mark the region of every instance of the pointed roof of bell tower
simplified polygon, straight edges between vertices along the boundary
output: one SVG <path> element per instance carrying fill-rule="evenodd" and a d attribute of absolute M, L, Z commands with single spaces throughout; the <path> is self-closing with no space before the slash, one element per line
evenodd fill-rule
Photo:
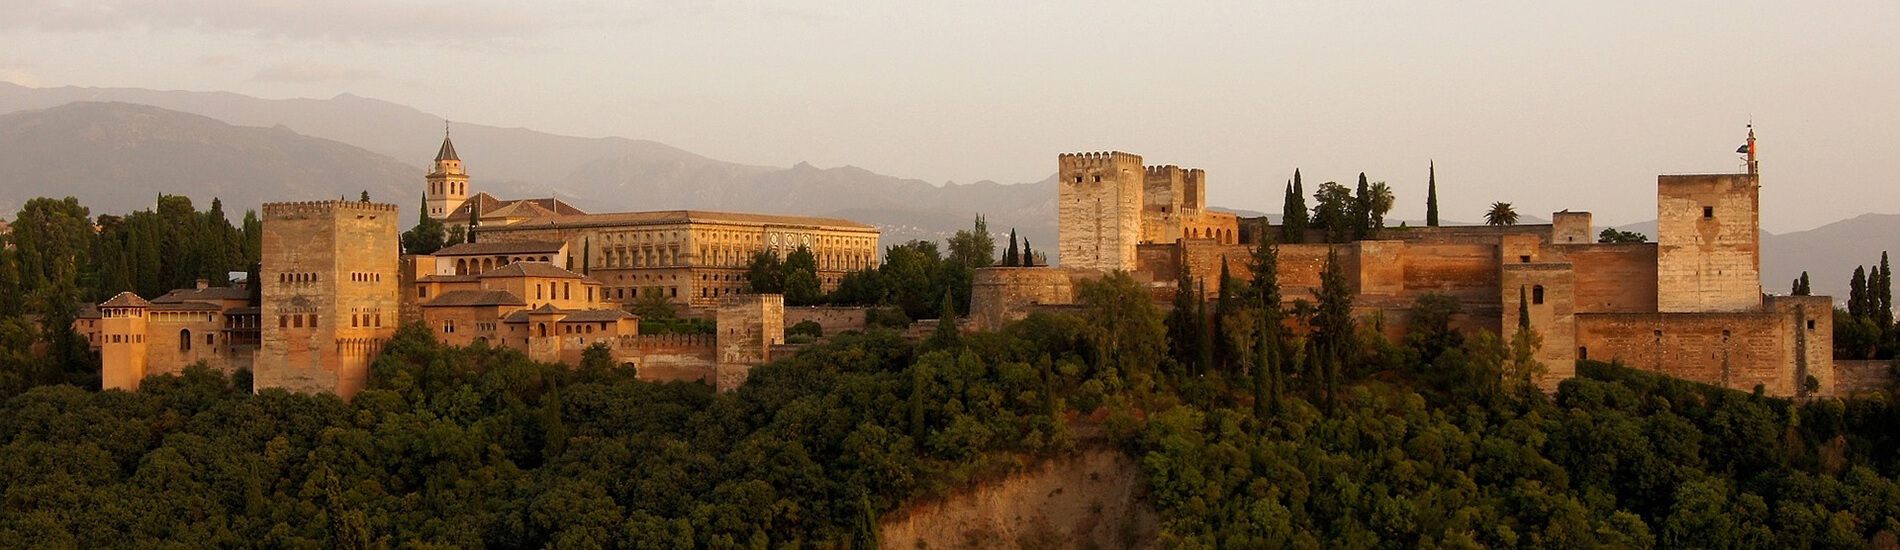
<path fill-rule="evenodd" d="M 458 161 L 460 160 L 456 153 L 448 132 L 448 124 L 445 120 L 445 137 L 437 156 L 434 160 L 438 161 L 451 160 Z"/>

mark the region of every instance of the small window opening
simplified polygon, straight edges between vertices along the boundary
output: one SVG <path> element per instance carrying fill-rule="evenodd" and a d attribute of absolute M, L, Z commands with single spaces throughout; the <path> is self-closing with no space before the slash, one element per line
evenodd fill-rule
<path fill-rule="evenodd" d="M 1703 206 L 1702 212 L 1703 218 L 1713 218 L 1713 206 Z"/>
<path fill-rule="evenodd" d="M 1806 328 L 1809 330 L 1814 330 L 1816 326 L 1816 322 L 1812 319 L 1806 320 Z"/>
<path fill-rule="evenodd" d="M 1520 263 L 1531 263 L 1531 255 L 1520 255 Z"/>
<path fill-rule="evenodd" d="M 1588 360 L 1588 352 L 1587 347 L 1580 346 L 1578 349 L 1578 360 Z"/>
<path fill-rule="evenodd" d="M 1541 285 L 1533 286 L 1532 293 L 1532 303 L 1536 305 L 1540 305 L 1544 303 L 1545 289 Z"/>

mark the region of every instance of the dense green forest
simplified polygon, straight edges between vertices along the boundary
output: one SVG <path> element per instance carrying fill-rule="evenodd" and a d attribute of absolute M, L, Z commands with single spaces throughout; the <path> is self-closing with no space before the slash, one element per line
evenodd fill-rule
<path fill-rule="evenodd" d="M 244 372 L 229 380 L 205 369 L 148 380 L 140 393 L 90 392 L 67 386 L 39 387 L 7 401 L 0 417 L 0 544 L 7 547 L 147 545 L 325 547 L 870 547 L 877 518 L 917 499 L 944 495 L 1084 444 L 1113 444 L 1138 458 L 1163 521 L 1163 546 L 1855 547 L 1892 542 L 1900 512 L 1893 426 L 1900 414 L 1883 401 L 1793 403 L 1590 363 L 1554 397 L 1459 378 L 1498 372 L 1509 357 L 1487 338 L 1438 349 L 1433 362 L 1421 362 L 1433 334 L 1394 344 L 1361 330 L 1330 401 L 1325 375 L 1297 366 L 1282 373 L 1279 392 L 1245 374 L 1190 370 L 1168 356 L 1165 322 L 1131 278 L 1115 276 L 1084 290 L 1092 318 L 1038 314 L 996 333 L 961 333 L 953 323 L 915 344 L 887 330 L 848 334 L 753 372 L 750 383 L 727 395 L 693 383 L 644 383 L 597 352 L 579 368 L 535 363 L 508 349 L 446 347 L 410 326 L 375 364 L 371 386 L 348 404 L 332 396 L 249 391 Z"/>

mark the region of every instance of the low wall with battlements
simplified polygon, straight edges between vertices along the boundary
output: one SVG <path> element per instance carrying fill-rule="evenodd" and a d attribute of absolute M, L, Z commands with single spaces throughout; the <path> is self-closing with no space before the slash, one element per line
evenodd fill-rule
<path fill-rule="evenodd" d="M 787 329 L 802 322 L 809 321 L 817 323 L 822 328 L 824 337 L 830 337 L 846 331 L 862 331 L 866 329 L 868 308 L 858 307 L 809 306 L 786 307 L 784 313 L 784 322 Z"/>
<path fill-rule="evenodd" d="M 997 330 L 1007 323 L 1022 319 L 1036 306 L 1047 304 L 1073 304 L 1076 300 L 1075 283 L 1082 279 L 1102 276 L 1100 271 L 1049 267 L 994 267 L 976 269 L 973 276 L 970 324 L 977 330 Z"/>
<path fill-rule="evenodd" d="M 715 339 L 713 335 L 701 334 L 662 334 L 658 335 L 620 335 L 613 343 L 613 358 L 618 365 L 636 368 L 638 379 L 650 381 L 690 381 L 712 384 L 715 370 Z"/>

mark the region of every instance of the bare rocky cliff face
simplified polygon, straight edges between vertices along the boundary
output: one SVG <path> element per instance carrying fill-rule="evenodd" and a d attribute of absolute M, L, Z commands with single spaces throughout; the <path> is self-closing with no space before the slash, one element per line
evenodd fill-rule
<path fill-rule="evenodd" d="M 973 488 L 944 500 L 921 503 L 886 517 L 880 526 L 880 547 L 893 549 L 1000 548 L 1157 548 L 1158 516 L 1144 498 L 1138 466 L 1124 454 L 1112 449 L 1089 449 L 1040 463 L 1021 473 Z"/>

